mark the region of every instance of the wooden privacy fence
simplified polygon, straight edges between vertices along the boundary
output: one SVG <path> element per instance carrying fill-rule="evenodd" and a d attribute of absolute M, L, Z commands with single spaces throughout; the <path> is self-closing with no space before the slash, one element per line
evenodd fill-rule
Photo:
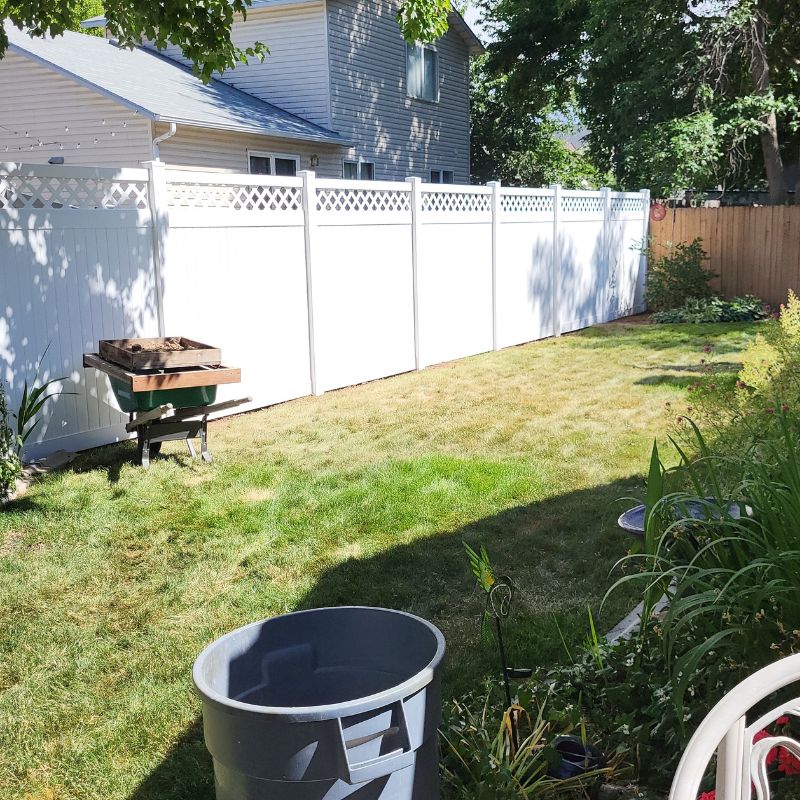
<path fill-rule="evenodd" d="M 423 184 L 417 177 L 401 182 L 322 180 L 309 171 L 293 178 L 170 170 L 156 161 L 146 169 L 118 170 L 39 165 L 0 165 L 0 378 L 9 386 L 12 407 L 36 361 L 50 343 L 42 373 L 45 378 L 66 376 L 63 387 L 71 391 L 49 405 L 30 455 L 58 448 L 79 449 L 127 436 L 105 375 L 82 367 L 82 352 L 96 349 L 99 339 L 183 334 L 221 347 L 226 362 L 242 368 L 243 383 L 236 393 L 253 396 L 256 408 L 567 332 L 642 310 L 646 262 L 634 245 L 646 234 L 648 193 L 513 188 Z"/>
<path fill-rule="evenodd" d="M 800 293 L 800 206 L 733 207 L 668 209 L 665 220 L 651 223 L 651 235 L 656 255 L 662 255 L 671 243 L 688 242 L 699 236 L 703 241 L 703 246 L 710 257 L 709 268 L 719 276 L 713 280 L 713 286 L 726 297 L 748 294 L 753 294 L 772 304 L 784 302 L 790 289 Z"/>

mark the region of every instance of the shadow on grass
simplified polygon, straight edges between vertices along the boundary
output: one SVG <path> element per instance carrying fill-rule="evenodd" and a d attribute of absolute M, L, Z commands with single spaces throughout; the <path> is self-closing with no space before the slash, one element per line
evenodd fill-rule
<path fill-rule="evenodd" d="M 688 347 L 696 347 L 700 349 L 707 344 L 713 344 L 715 354 L 720 355 L 739 352 L 742 348 L 742 341 L 744 337 L 754 336 L 761 322 L 656 325 L 652 324 L 627 324 L 622 320 L 589 328 L 578 332 L 574 335 L 582 346 L 601 349 L 617 347 L 663 351 L 675 349 L 684 350 Z"/>
<path fill-rule="evenodd" d="M 321 573 L 311 589 L 295 607 L 299 609 L 341 605 L 372 605 L 404 610 L 430 619 L 442 629 L 449 644 L 444 679 L 445 699 L 479 687 L 498 672 L 494 647 L 480 640 L 483 599 L 475 593 L 462 542 L 486 544 L 498 572 L 511 574 L 519 588 L 514 611 L 505 628 L 509 658 L 516 666 L 545 667 L 569 659 L 560 636 L 577 652 L 586 636 L 588 605 L 604 630 L 610 629 L 634 602 L 631 596 L 618 595 L 598 614 L 599 603 L 610 583 L 607 573 L 631 543 L 616 526 L 616 517 L 632 503 L 625 499 L 641 491 L 641 479 L 634 477 L 513 508 L 454 530 L 393 548 L 365 558 L 352 559 L 332 565 Z M 173 745 L 162 761 L 132 794 L 130 800 L 214 800 L 212 762 L 202 741 L 202 721 L 198 717 Z M 187 681 L 192 664 L 186 664 Z"/>

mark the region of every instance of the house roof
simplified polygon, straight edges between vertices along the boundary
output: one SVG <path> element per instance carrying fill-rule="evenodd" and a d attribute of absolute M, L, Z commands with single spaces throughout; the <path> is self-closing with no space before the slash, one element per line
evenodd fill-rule
<path fill-rule="evenodd" d="M 9 50 L 29 58 L 104 95 L 154 121 L 257 134 L 274 137 L 346 145 L 350 143 L 336 133 L 217 80 L 204 84 L 192 74 L 191 70 L 172 60 L 143 48 L 120 48 L 110 40 L 68 31 L 61 36 L 42 38 L 31 37 L 6 21 L 5 30 L 9 38 Z"/>

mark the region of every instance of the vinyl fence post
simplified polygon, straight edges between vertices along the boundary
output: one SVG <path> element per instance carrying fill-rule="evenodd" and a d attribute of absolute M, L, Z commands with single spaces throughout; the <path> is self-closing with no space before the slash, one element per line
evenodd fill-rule
<path fill-rule="evenodd" d="M 304 221 L 305 260 L 306 276 L 308 332 L 311 391 L 313 395 L 318 396 L 324 392 L 318 386 L 316 363 L 316 348 L 314 318 L 313 273 L 314 241 L 317 230 L 317 199 L 316 176 L 315 171 L 303 170 L 298 173 L 302 180 L 302 201 Z"/>
<path fill-rule="evenodd" d="M 562 188 L 561 184 L 551 184 L 550 189 L 554 192 L 553 201 L 554 218 L 553 235 L 552 268 L 552 304 L 553 332 L 554 336 L 561 336 L 560 306 L 561 294 L 562 248 L 560 225 Z"/>
<path fill-rule="evenodd" d="M 419 371 L 422 367 L 420 356 L 419 302 L 418 274 L 419 254 L 419 232 L 422 204 L 422 179 L 418 177 L 407 177 L 406 180 L 410 185 L 411 229 L 412 257 L 413 322 L 415 370 Z"/>
<path fill-rule="evenodd" d="M 650 209 L 651 197 L 650 189 L 644 188 L 641 192 L 643 204 L 643 230 L 642 247 L 640 255 L 639 284 L 637 288 L 639 295 L 635 310 L 638 314 L 646 312 L 645 286 L 648 267 L 648 261 L 646 252 L 649 242 Z"/>
<path fill-rule="evenodd" d="M 491 209 L 492 213 L 492 338 L 494 351 L 499 351 L 498 336 L 498 303 L 497 288 L 499 233 L 501 206 L 501 181 L 491 181 L 486 184 L 492 189 Z"/>
<path fill-rule="evenodd" d="M 607 303 L 603 321 L 610 321 L 617 318 L 619 304 L 616 295 L 617 276 L 615 273 L 611 250 L 612 244 L 611 209 L 611 189 L 603 186 L 600 190 L 603 211 L 602 256 L 603 275 L 605 276 L 605 286 L 608 291 Z"/>
<path fill-rule="evenodd" d="M 164 277 L 166 270 L 165 260 L 167 251 L 167 242 L 169 231 L 169 199 L 166 174 L 166 167 L 164 162 L 152 160 L 141 163 L 149 172 L 148 187 L 148 201 L 150 209 L 151 222 L 156 311 L 159 337 L 166 336 L 165 328 L 164 301 Z"/>

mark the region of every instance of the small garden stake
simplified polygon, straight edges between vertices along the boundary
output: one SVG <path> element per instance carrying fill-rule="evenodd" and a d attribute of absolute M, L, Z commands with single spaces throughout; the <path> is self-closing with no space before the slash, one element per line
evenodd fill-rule
<path fill-rule="evenodd" d="M 531 669 L 513 669 L 508 666 L 502 631 L 502 620 L 509 616 L 515 591 L 514 583 L 509 576 L 495 577 L 488 553 L 483 545 L 478 553 L 466 543 L 463 543 L 479 588 L 486 593 L 486 607 L 483 617 L 484 627 L 491 615 L 497 640 L 507 708 L 510 722 L 512 747 L 515 752 L 519 746 L 513 700 L 510 685 L 510 678 L 522 678 L 531 676 Z"/>
<path fill-rule="evenodd" d="M 502 633 L 501 619 L 507 617 L 510 611 L 510 607 L 514 592 L 513 584 L 508 577 L 504 576 L 498 579 L 491 588 L 488 594 L 488 607 L 491 611 L 494 621 L 495 630 L 497 639 L 507 705 L 509 709 L 513 706 L 510 686 L 508 668 Z M 513 713 L 510 717 L 513 737 L 515 748 L 517 744 L 514 719 Z"/>

